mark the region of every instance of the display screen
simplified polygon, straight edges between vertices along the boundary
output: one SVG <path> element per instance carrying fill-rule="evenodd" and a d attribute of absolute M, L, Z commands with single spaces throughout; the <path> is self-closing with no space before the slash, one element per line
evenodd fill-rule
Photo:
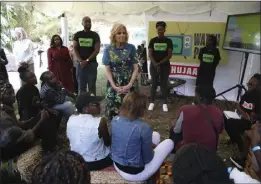
<path fill-rule="evenodd" d="M 251 14 L 229 15 L 227 21 L 226 29 L 223 46 L 224 49 L 252 53 L 260 54 L 260 13 L 254 13 L 252 14 Z"/>
<path fill-rule="evenodd" d="M 173 46 L 172 54 L 182 55 L 183 43 L 183 36 L 167 36 L 168 38 L 172 40 Z"/>

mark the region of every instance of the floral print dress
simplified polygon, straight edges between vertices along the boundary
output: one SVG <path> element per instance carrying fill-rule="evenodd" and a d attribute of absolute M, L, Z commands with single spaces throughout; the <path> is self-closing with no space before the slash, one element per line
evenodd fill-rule
<path fill-rule="evenodd" d="M 122 48 L 117 48 L 112 44 L 107 47 L 104 51 L 103 60 L 102 58 L 104 66 L 109 66 L 111 70 L 113 80 L 114 80 L 116 86 L 124 86 L 128 85 L 131 79 L 133 71 L 133 64 L 137 64 L 138 62 L 138 58 L 136 52 L 135 46 L 131 44 L 127 44 Z M 123 97 L 124 99 L 125 94 L 118 94 L 112 87 L 109 81 L 107 81 L 107 91 L 105 99 L 105 114 L 107 118 L 111 120 L 113 117 L 119 114 L 119 109 L 122 103 Z M 131 88 L 130 91 L 134 90 L 134 88 Z"/>

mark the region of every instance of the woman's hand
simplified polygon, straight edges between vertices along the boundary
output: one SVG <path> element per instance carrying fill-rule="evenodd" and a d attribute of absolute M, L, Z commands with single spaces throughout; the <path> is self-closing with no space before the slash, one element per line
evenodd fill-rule
<path fill-rule="evenodd" d="M 242 118 L 246 120 L 251 121 L 251 120 L 250 116 L 246 113 L 243 113 L 242 116 Z"/>
<path fill-rule="evenodd" d="M 115 85 L 111 87 L 118 93 L 122 93 L 122 87 L 119 87 Z"/>
<path fill-rule="evenodd" d="M 41 120 L 47 120 L 49 118 L 49 114 L 46 110 L 42 110 L 41 113 Z"/>
<path fill-rule="evenodd" d="M 255 122 L 257 119 L 257 114 L 253 112 L 251 112 L 250 116 L 250 120 L 253 122 Z"/>
<path fill-rule="evenodd" d="M 122 87 L 122 91 L 123 93 L 127 93 L 128 91 L 132 86 L 132 84 L 130 83 L 127 85 Z"/>

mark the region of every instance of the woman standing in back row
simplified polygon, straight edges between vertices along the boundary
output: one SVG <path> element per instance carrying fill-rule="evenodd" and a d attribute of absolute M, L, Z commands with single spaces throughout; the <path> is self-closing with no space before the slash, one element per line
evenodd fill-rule
<path fill-rule="evenodd" d="M 216 67 L 218 66 L 219 62 L 221 59 L 219 51 L 219 49 L 215 47 L 217 47 L 217 38 L 213 35 L 209 35 L 207 38 L 206 47 L 200 49 L 200 52 L 198 58 L 200 60 L 200 64 L 196 81 L 196 86 L 201 85 L 208 85 L 213 86 L 214 79 L 215 77 Z"/>
<path fill-rule="evenodd" d="M 63 87 L 68 91 L 72 93 L 76 92 L 75 91 L 74 87 L 72 69 L 73 71 L 73 65 L 69 52 L 68 48 L 64 46 L 61 37 L 58 35 L 54 35 L 51 40 L 50 48 L 48 50 L 48 68 L 55 76 L 58 81 L 61 82 Z"/>
<path fill-rule="evenodd" d="M 164 100 L 163 105 L 163 111 L 166 112 L 168 111 L 167 103 L 168 87 L 168 82 L 170 67 L 170 59 L 172 56 L 173 43 L 172 42 L 169 38 L 165 37 L 164 34 L 166 30 L 166 23 L 162 21 L 160 21 L 156 23 L 156 28 L 158 36 L 151 39 L 149 45 L 149 57 L 151 62 L 150 67 L 150 71 L 152 83 L 151 92 L 151 101 L 149 105 L 148 110 L 151 111 L 154 109 L 154 104 L 158 83 L 158 79 L 160 79 L 160 86 L 162 94 Z"/>
<path fill-rule="evenodd" d="M 106 101 L 105 112 L 108 119 L 112 119 L 115 116 L 119 114 L 119 107 L 121 106 L 123 98 L 127 92 L 134 90 L 133 86 L 138 74 L 138 60 L 135 47 L 134 45 L 128 43 L 128 35 L 127 30 L 125 26 L 121 24 L 115 24 L 112 29 L 110 39 L 111 39 L 111 43 L 104 51 L 103 59 L 103 63 L 106 67 L 106 73 L 108 82 L 107 85 Z"/>

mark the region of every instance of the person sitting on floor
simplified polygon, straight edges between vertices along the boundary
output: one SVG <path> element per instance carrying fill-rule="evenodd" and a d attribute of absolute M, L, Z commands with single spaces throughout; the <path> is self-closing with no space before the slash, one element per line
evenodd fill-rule
<path fill-rule="evenodd" d="M 192 143 L 193 144 L 188 144 L 184 146 L 178 150 L 173 161 L 172 170 L 173 182 L 176 184 L 232 184 L 247 183 L 258 184 L 259 182 L 243 172 L 241 172 L 235 168 L 229 168 L 227 169 L 225 164 L 219 156 L 214 152 L 198 144 Z"/>
<path fill-rule="evenodd" d="M 21 122 L 17 120 L 13 106 L 15 100 L 14 89 L 10 83 L 3 83 L 2 84 L 0 80 L 0 142 L 1 160 L 4 161 L 11 159 L 19 155 L 33 146 L 36 137 L 42 138 L 42 144 L 44 151 L 48 151 L 53 148 L 49 145 L 53 145 L 53 140 L 50 140 L 50 137 L 52 137 L 51 131 L 49 130 L 46 124 L 47 129 L 42 127 L 47 123 L 46 121 L 49 117 L 48 111 L 42 110 L 40 116 L 39 121 L 36 121 L 35 118 L 31 119 L 27 121 L 23 121 Z M 46 137 L 47 133 L 49 138 Z M 34 121 L 34 124 L 31 122 Z"/>
<path fill-rule="evenodd" d="M 260 111 L 261 89 L 261 75 L 259 74 L 255 74 L 250 79 L 247 84 L 248 88 L 248 90 L 242 97 L 239 104 L 237 104 L 236 108 L 237 112 L 241 115 L 241 119 L 231 119 L 233 118 L 227 119 L 225 117 L 225 129 L 227 132 L 230 138 L 232 144 L 236 143 L 238 147 L 240 154 L 241 155 L 236 155 L 230 158 L 230 160 L 234 163 L 238 163 L 243 168 L 246 159 L 244 153 L 244 145 L 242 137 L 245 131 L 251 129 L 251 126 L 258 120 L 260 120 L 261 115 Z"/>
<path fill-rule="evenodd" d="M 83 157 L 79 154 L 75 152 L 71 151 L 60 151 L 62 152 L 55 153 L 43 159 L 39 164 L 34 170 L 32 177 L 32 184 L 90 184 L 91 182 L 90 173 L 88 168 L 85 164 Z"/>
<path fill-rule="evenodd" d="M 89 93 L 81 93 L 76 100 L 76 105 L 77 111 L 81 114 L 77 115 L 72 115 L 69 119 L 67 123 L 67 136 L 70 142 L 71 150 L 77 152 L 82 155 L 86 162 L 90 171 L 95 170 L 100 170 L 112 165 L 112 161 L 110 157 L 110 150 L 111 138 L 108 130 L 107 123 L 107 119 L 100 116 L 100 102 L 103 97 L 93 96 Z"/>
<path fill-rule="evenodd" d="M 27 120 L 32 118 L 38 115 L 39 113 L 43 108 L 47 110 L 48 110 L 51 114 L 56 115 L 51 117 L 57 119 L 53 122 L 60 122 L 61 120 L 60 114 L 56 111 L 52 109 L 45 107 L 45 105 L 41 103 L 39 90 L 38 89 L 35 85 L 37 84 L 37 80 L 35 75 L 33 72 L 29 71 L 27 67 L 21 66 L 17 69 L 20 74 L 21 81 L 23 81 L 24 85 L 20 86 L 22 87 L 17 91 L 16 96 L 18 107 L 19 112 L 20 120 Z"/>
<path fill-rule="evenodd" d="M 212 104 L 213 100 L 216 95 L 215 90 L 212 86 L 206 85 L 200 85 L 196 87 L 195 92 L 196 95 L 195 100 L 196 105 L 186 105 L 180 108 L 179 115 L 177 121 L 173 122 L 173 126 L 171 127 L 170 134 L 170 138 L 174 141 L 176 145 L 175 150 L 176 150 L 181 146 L 188 143 L 197 143 L 202 145 L 212 150 L 216 151 L 217 149 L 219 134 L 221 134 L 223 130 L 223 125 L 224 121 L 222 112 L 216 105 Z"/>
<path fill-rule="evenodd" d="M 62 113 L 64 117 L 69 118 L 76 110 L 75 106 L 69 101 L 68 96 L 74 98 L 75 98 L 75 95 L 65 90 L 60 84 L 52 72 L 48 71 L 45 72 L 44 71 L 40 77 L 41 82 L 42 81 L 40 93 L 42 99 L 45 104 L 50 108 L 57 110 Z"/>
<path fill-rule="evenodd" d="M 112 144 L 111 147 L 111 156 L 116 170 L 125 180 L 132 181 L 145 181 L 149 179 L 152 175 L 156 173 L 165 159 L 169 154 L 173 148 L 174 144 L 172 140 L 168 139 L 160 143 L 160 137 L 159 133 L 153 131 L 150 125 L 141 119 L 144 115 L 146 109 L 147 97 L 136 92 L 131 92 L 124 97 L 119 116 L 114 117 L 111 123 Z M 158 146 L 153 150 L 153 144 Z"/>
<path fill-rule="evenodd" d="M 249 146 L 248 149 L 247 149 L 248 151 L 250 146 L 251 149 L 250 154 L 252 158 L 251 159 L 251 168 L 255 173 L 255 174 L 260 181 L 261 179 L 261 142 L 261 124 L 256 124 L 250 129 L 252 130 L 247 130 L 245 133 L 245 137 L 249 138 L 248 139 L 248 143 L 250 143 L 246 145 Z"/>

